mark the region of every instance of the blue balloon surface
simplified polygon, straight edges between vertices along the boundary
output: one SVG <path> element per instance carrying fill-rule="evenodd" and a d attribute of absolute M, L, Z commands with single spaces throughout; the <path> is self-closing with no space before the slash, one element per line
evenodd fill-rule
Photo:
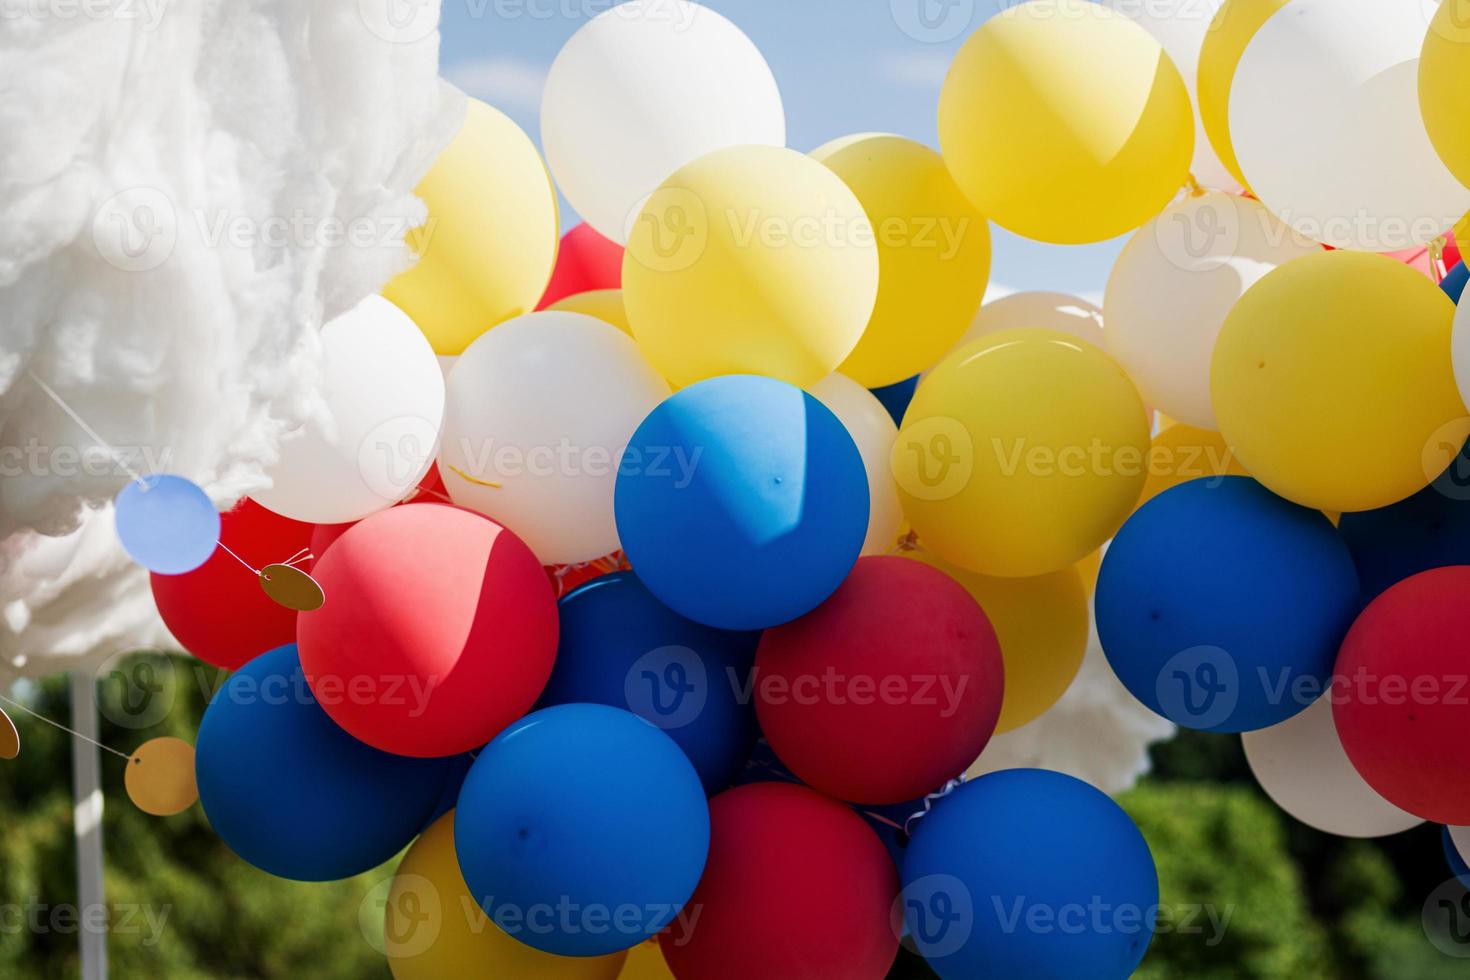
<path fill-rule="evenodd" d="M 156 573 L 173 575 L 191 572 L 206 562 L 216 549 L 221 527 L 220 515 L 204 491 L 189 479 L 161 473 L 129 482 L 115 497 L 115 525 L 120 542 L 133 560 Z"/>
<path fill-rule="evenodd" d="M 780 381 L 746 374 L 708 379 L 677 392 L 655 409 L 637 429 L 623 458 L 615 488 L 616 521 L 624 552 L 643 583 L 665 604 L 686 617 L 721 629 L 752 630 L 787 622 L 811 610 L 831 594 L 851 570 L 866 534 L 870 500 L 862 458 L 842 423 L 813 396 Z"/>
<path fill-rule="evenodd" d="M 629 712 L 603 705 L 569 704 L 536 711 L 503 731 L 477 758 L 462 788 L 454 827 L 460 866 L 471 893 L 498 927 L 526 945 L 561 955 L 594 956 L 630 948 L 660 931 L 683 908 L 702 874 L 709 846 L 709 812 L 699 778 L 682 750 L 660 730 Z"/>
<path fill-rule="evenodd" d="M 1343 514 L 1339 527 L 1359 571 L 1365 603 L 1406 578 L 1433 568 L 1470 563 L 1470 445 L 1465 446 L 1447 469 L 1431 484 L 1407 499 L 1377 510 Z"/>
<path fill-rule="evenodd" d="M 1279 723 L 1305 709 L 1327 689 L 1340 643 L 1360 608 L 1358 577 L 1346 544 L 1325 515 L 1281 499 L 1248 477 L 1208 477 L 1176 486 L 1151 499 L 1127 521 L 1105 553 L 1096 590 L 1096 619 L 1100 642 L 1117 677 L 1145 706 L 1185 727 L 1220 732 L 1250 731 Z"/>
<path fill-rule="evenodd" d="M 216 833 L 245 861 L 278 877 L 304 881 L 338 880 L 367 871 L 394 857 L 420 830 L 444 788 L 447 768 L 445 760 L 408 758 L 384 753 L 353 738 L 335 724 L 315 700 L 301 670 L 296 645 L 289 644 L 260 655 L 232 674 L 210 702 L 200 725 L 196 749 L 196 776 L 201 804 Z"/>
<path fill-rule="evenodd" d="M 682 617 L 658 601 L 631 571 L 597 578 L 573 590 L 559 601 L 560 635 L 555 667 L 538 704 L 543 707 L 569 703 L 597 703 L 629 710 L 667 733 L 688 756 L 710 796 L 728 787 L 749 756 L 757 733 L 750 677 L 760 633 L 719 630 Z"/>
<path fill-rule="evenodd" d="M 889 413 L 896 425 L 901 425 L 904 414 L 915 393 L 920 375 L 886 386 L 870 390 Z"/>
<path fill-rule="evenodd" d="M 1038 769 L 1014 769 L 988 774 L 958 787 L 915 825 L 902 868 L 904 917 L 909 934 L 930 966 L 943 978 L 1017 977 L 1077 980 L 1125 980 L 1142 960 L 1151 940 L 1159 902 L 1157 873 L 1147 842 L 1127 814 L 1102 792 L 1070 776 Z"/>
<path fill-rule="evenodd" d="M 1470 271 L 1463 260 L 1448 270 L 1446 275 L 1439 285 L 1452 301 L 1458 303 L 1470 278 Z"/>

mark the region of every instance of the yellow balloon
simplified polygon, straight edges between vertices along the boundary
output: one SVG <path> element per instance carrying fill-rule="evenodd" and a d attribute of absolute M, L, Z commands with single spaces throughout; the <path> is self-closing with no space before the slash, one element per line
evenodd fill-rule
<path fill-rule="evenodd" d="M 1230 173 L 1243 187 L 1247 186 L 1234 150 L 1230 134 L 1228 112 L 1230 91 L 1238 64 L 1249 42 L 1265 22 L 1289 0 L 1227 0 L 1216 13 L 1204 37 L 1198 63 L 1197 94 L 1201 123 L 1216 154 Z"/>
<path fill-rule="evenodd" d="M 1090 597 L 1095 591 L 1102 559 L 1102 550 L 1098 549 L 1086 556 L 1074 566 L 1081 577 L 1086 593 Z"/>
<path fill-rule="evenodd" d="M 1077 675 L 1085 653 L 1089 632 L 1088 601 L 1082 577 L 1076 566 L 1039 576 L 1024 578 L 1001 578 L 965 571 L 925 551 L 910 551 L 903 554 L 939 569 L 963 586 L 984 610 L 999 639 L 1004 665 L 1004 696 L 996 733 L 1011 731 L 1037 718 L 1061 698 Z"/>
<path fill-rule="evenodd" d="M 736 146 L 713 152 L 676 171 L 647 201 L 630 231 L 622 272 L 624 302 L 635 338 L 656 368 L 677 388 L 724 373 L 764 374 L 804 388 L 830 373 L 852 352 L 871 316 L 878 289 L 879 261 L 872 226 L 855 195 L 832 171 L 802 153 L 770 146 Z"/>
<path fill-rule="evenodd" d="M 1197 428 L 1181 423 L 1171 423 L 1153 438 L 1149 454 L 1148 476 L 1137 506 L 1141 507 L 1155 496 L 1170 488 L 1195 479 L 1228 475 L 1243 476 L 1249 475 L 1219 432 Z"/>
<path fill-rule="evenodd" d="M 925 547 L 954 564 L 989 575 L 1016 577 L 1041 575 L 1073 565 L 1110 538 L 1131 511 L 1145 480 L 1150 423 L 1136 389 L 1121 368 L 1097 347 L 1058 331 L 1025 328 L 998 332 L 963 346 L 940 363 L 918 386 L 893 451 L 892 463 L 904 511 Z"/>
<path fill-rule="evenodd" d="M 629 950 L 619 980 L 676 980 L 666 962 L 659 944 L 656 940 L 650 939 Z"/>
<path fill-rule="evenodd" d="M 1358 511 L 1385 507 L 1422 489 L 1446 467 L 1470 432 L 1451 366 L 1450 343 L 1454 305 L 1429 278 L 1390 257 L 1344 250 L 1302 256 L 1272 271 L 1244 294 L 1226 319 L 1215 348 L 1211 372 L 1212 399 L 1222 435 L 1251 475 L 1276 493 L 1305 506 L 1332 511 Z"/>
<path fill-rule="evenodd" d="M 625 333 L 631 335 L 631 330 L 627 318 L 621 290 L 614 289 L 588 291 L 567 296 L 545 308 L 548 310 L 580 313 L 591 316 L 616 327 Z"/>
<path fill-rule="evenodd" d="M 437 160 L 416 191 L 428 206 L 428 221 L 408 235 L 408 243 L 420 257 L 417 263 L 388 283 L 382 294 L 404 310 L 428 337 L 437 355 L 457 355 L 488 328 L 534 309 L 549 282 L 559 244 L 558 204 L 548 173 L 533 143 L 512 120 L 486 103 L 470 99 L 463 128 Z"/>
<path fill-rule="evenodd" d="M 938 361 L 964 334 L 979 307 L 987 284 L 991 257 L 990 234 L 985 218 L 969 204 L 950 176 L 940 155 L 917 142 L 892 135 L 868 134 L 834 140 L 811 153 L 851 187 L 867 214 L 876 233 L 880 275 L 876 306 L 859 343 L 838 369 L 868 388 L 882 387 L 911 377 Z"/>
<path fill-rule="evenodd" d="M 1001 11 L 978 28 L 956 56 L 941 92 L 938 121 L 943 158 L 961 189 L 981 212 L 1012 232 L 1048 243 L 1071 244 L 1102 241 L 1139 227 L 1162 210 L 1186 182 L 1193 153 L 1194 120 L 1183 77 L 1148 31 L 1111 8 L 1083 0 L 1033 0 Z"/>
<path fill-rule="evenodd" d="M 444 980 L 451 977 L 520 978 L 527 980 L 615 980 L 622 968 L 627 952 L 587 958 L 557 956 L 524 945 L 500 929 L 472 898 L 458 866 L 453 833 L 453 810 L 432 824 L 408 851 L 398 868 L 386 902 L 384 940 L 390 969 L 395 980 Z"/>
<path fill-rule="evenodd" d="M 1460 182 L 1470 186 L 1470 129 L 1465 123 L 1464 94 L 1470 90 L 1470 21 L 1463 0 L 1444 0 L 1435 13 L 1424 41 L 1419 64 L 1418 90 L 1421 115 L 1435 150 L 1445 165 Z"/>

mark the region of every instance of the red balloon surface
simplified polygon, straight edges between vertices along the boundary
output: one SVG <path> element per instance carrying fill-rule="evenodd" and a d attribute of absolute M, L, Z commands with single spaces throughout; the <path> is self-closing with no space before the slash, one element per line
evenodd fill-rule
<path fill-rule="evenodd" d="M 711 835 L 708 859 L 700 883 L 681 915 L 659 938 L 668 965 L 678 980 L 750 980 L 755 977 L 788 980 L 881 980 L 897 955 L 898 939 L 890 914 L 899 892 L 898 875 L 879 838 L 854 811 L 805 787 L 782 783 L 763 783 L 730 789 L 710 802 Z"/>
<path fill-rule="evenodd" d="M 586 291 L 621 288 L 621 273 L 624 248 L 601 235 L 587 224 L 580 223 L 568 231 L 561 240 L 552 276 L 536 309 L 541 310 L 566 297 Z"/>
<path fill-rule="evenodd" d="M 324 607 L 299 615 L 297 637 L 303 670 L 320 705 L 342 728 L 363 742 L 392 753 L 420 757 L 451 756 L 483 745 L 530 709 L 550 676 L 558 638 L 558 616 L 551 586 L 531 550 L 511 532 L 478 513 L 439 503 L 412 503 L 373 514 L 347 529 L 317 564 L 314 575 L 327 594 Z"/>
<path fill-rule="evenodd" d="M 185 650 L 210 664 L 233 670 L 261 653 L 294 641 L 297 613 L 276 603 L 265 594 L 255 574 L 219 547 L 201 567 L 181 575 L 150 574 L 153 596 L 163 621 Z M 314 526 L 275 514 L 247 498 L 221 517 L 220 541 L 254 568 L 285 561 L 310 544 Z M 310 572 L 309 561 L 300 566 Z"/>
<path fill-rule="evenodd" d="M 868 804 L 898 803 L 924 795 L 961 773 L 976 759 L 994 731 L 1002 704 L 1004 677 L 1000 645 L 986 614 L 965 589 L 937 569 L 895 555 L 861 557 L 849 576 L 830 598 L 806 616 L 764 632 L 757 654 L 755 695 L 759 722 L 774 752 L 804 783 L 841 799 Z"/>
<path fill-rule="evenodd" d="M 1384 591 L 1356 619 L 1341 647 L 1330 694 L 1338 734 L 1355 769 L 1381 796 L 1405 811 L 1439 824 L 1470 825 L 1470 780 L 1459 748 L 1470 729 L 1470 582 L 1470 566 L 1450 566 L 1417 574 Z"/>
<path fill-rule="evenodd" d="M 449 502 L 447 492 L 436 463 L 431 464 L 425 475 L 418 483 L 414 492 L 401 503 L 436 501 Z M 357 522 L 353 521 L 344 523 L 316 525 L 310 540 L 311 553 L 319 560 L 330 546 Z"/>

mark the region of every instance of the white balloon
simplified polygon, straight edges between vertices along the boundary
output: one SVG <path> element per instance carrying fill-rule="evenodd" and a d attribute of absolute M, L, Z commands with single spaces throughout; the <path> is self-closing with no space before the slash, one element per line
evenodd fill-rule
<path fill-rule="evenodd" d="M 845 375 L 834 372 L 810 387 L 809 392 L 835 414 L 851 435 L 861 455 L 868 479 L 870 506 L 868 530 L 861 554 L 887 554 L 893 550 L 903 524 L 903 517 L 891 468 L 890 459 L 898 430 L 886 408 L 869 390 Z"/>
<path fill-rule="evenodd" d="M 1230 134 L 1244 175 L 1256 195 L 1277 215 L 1307 237 L 1341 248 L 1386 252 L 1426 243 L 1450 228 L 1470 207 L 1470 192 L 1449 173 L 1433 148 L 1421 119 L 1417 90 L 1418 59 L 1433 7 L 1420 0 L 1292 0 L 1263 25 L 1244 51 L 1233 80 L 1229 105 Z"/>
<path fill-rule="evenodd" d="M 956 349 L 987 335 L 1012 328 L 1042 328 L 1060 331 L 1106 350 L 1103 312 L 1094 304 L 1077 296 L 1049 291 L 1013 292 L 982 305 L 966 332 L 956 345 Z"/>
<path fill-rule="evenodd" d="M 1199 184 L 1208 188 L 1231 189 L 1239 185 L 1216 155 L 1204 130 L 1198 107 L 1197 88 L 1197 73 L 1200 51 L 1212 20 L 1225 0 L 1106 0 L 1106 4 L 1143 27 L 1160 43 L 1183 77 L 1195 115 L 1195 139 L 1191 173 Z"/>
<path fill-rule="evenodd" d="M 614 486 L 622 456 L 639 423 L 671 393 L 668 385 L 645 359 L 631 338 L 616 328 L 590 316 L 567 312 L 538 312 L 504 322 L 479 337 L 460 356 L 450 373 L 440 456 L 441 473 L 452 500 L 498 521 L 520 536 L 545 565 L 589 561 L 616 551 L 620 545 L 614 517 Z"/>
<path fill-rule="evenodd" d="M 1463 401 L 1470 407 L 1470 288 L 1462 294 L 1454 316 L 1451 346 L 1451 355 L 1454 374 Z"/>
<path fill-rule="evenodd" d="M 680 0 L 633 0 L 609 9 L 581 27 L 566 43 L 550 68 L 542 99 L 541 134 L 547 163 L 562 193 L 583 218 L 604 236 L 622 244 L 641 203 L 676 169 L 717 149 L 740 144 L 785 145 L 785 116 L 777 83 L 761 53 L 740 29 L 710 8 Z"/>
<path fill-rule="evenodd" d="M 1242 741 L 1248 763 L 1263 790 L 1288 814 L 1317 830 L 1343 837 L 1370 838 L 1399 833 L 1424 823 L 1422 819 L 1402 811 L 1376 793 L 1355 770 L 1341 744 L 1333 720 L 1331 695 L 1326 695 L 1290 719 L 1268 728 L 1242 734 Z"/>
<path fill-rule="evenodd" d="M 1462 859 L 1470 864 L 1470 826 L 1450 826 L 1448 829 L 1451 840 Z"/>
<path fill-rule="evenodd" d="M 328 416 L 312 420 L 301 431 L 282 440 L 279 460 L 265 471 L 274 485 L 251 496 L 273 512 L 304 522 L 327 524 L 353 522 L 403 499 L 426 473 L 434 457 L 444 407 L 445 387 L 439 363 L 427 339 L 409 317 L 386 299 L 370 295 L 355 307 L 324 325 L 320 337 L 323 349 L 323 397 Z"/>
<path fill-rule="evenodd" d="M 1246 290 L 1279 265 L 1297 257 L 1320 251 L 1320 246 L 1295 234 L 1256 200 L 1213 191 L 1175 203 L 1133 235 L 1115 262 L 1105 293 L 1104 314 L 1108 327 L 1108 349 L 1132 378 L 1146 402 L 1179 421 L 1205 429 L 1217 429 L 1210 393 L 1210 366 L 1215 343 L 1226 316 Z"/>

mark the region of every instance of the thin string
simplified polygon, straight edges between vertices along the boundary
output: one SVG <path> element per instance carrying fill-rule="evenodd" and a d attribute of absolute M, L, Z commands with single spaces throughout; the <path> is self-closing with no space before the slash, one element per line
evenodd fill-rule
<path fill-rule="evenodd" d="M 26 706 L 0 694 L 0 700 L 44 722 L 115 755 L 126 760 L 131 758 L 129 755 L 88 737 L 37 712 Z"/>
<path fill-rule="evenodd" d="M 216 544 L 247 569 L 258 577 L 262 574 L 261 570 L 254 567 L 248 563 L 220 540 Z"/>
<path fill-rule="evenodd" d="M 146 491 L 148 487 L 143 477 L 126 462 L 122 455 L 105 440 L 56 392 L 28 367 L 27 375 L 93 440 L 112 455 L 116 463 L 135 481 Z"/>

